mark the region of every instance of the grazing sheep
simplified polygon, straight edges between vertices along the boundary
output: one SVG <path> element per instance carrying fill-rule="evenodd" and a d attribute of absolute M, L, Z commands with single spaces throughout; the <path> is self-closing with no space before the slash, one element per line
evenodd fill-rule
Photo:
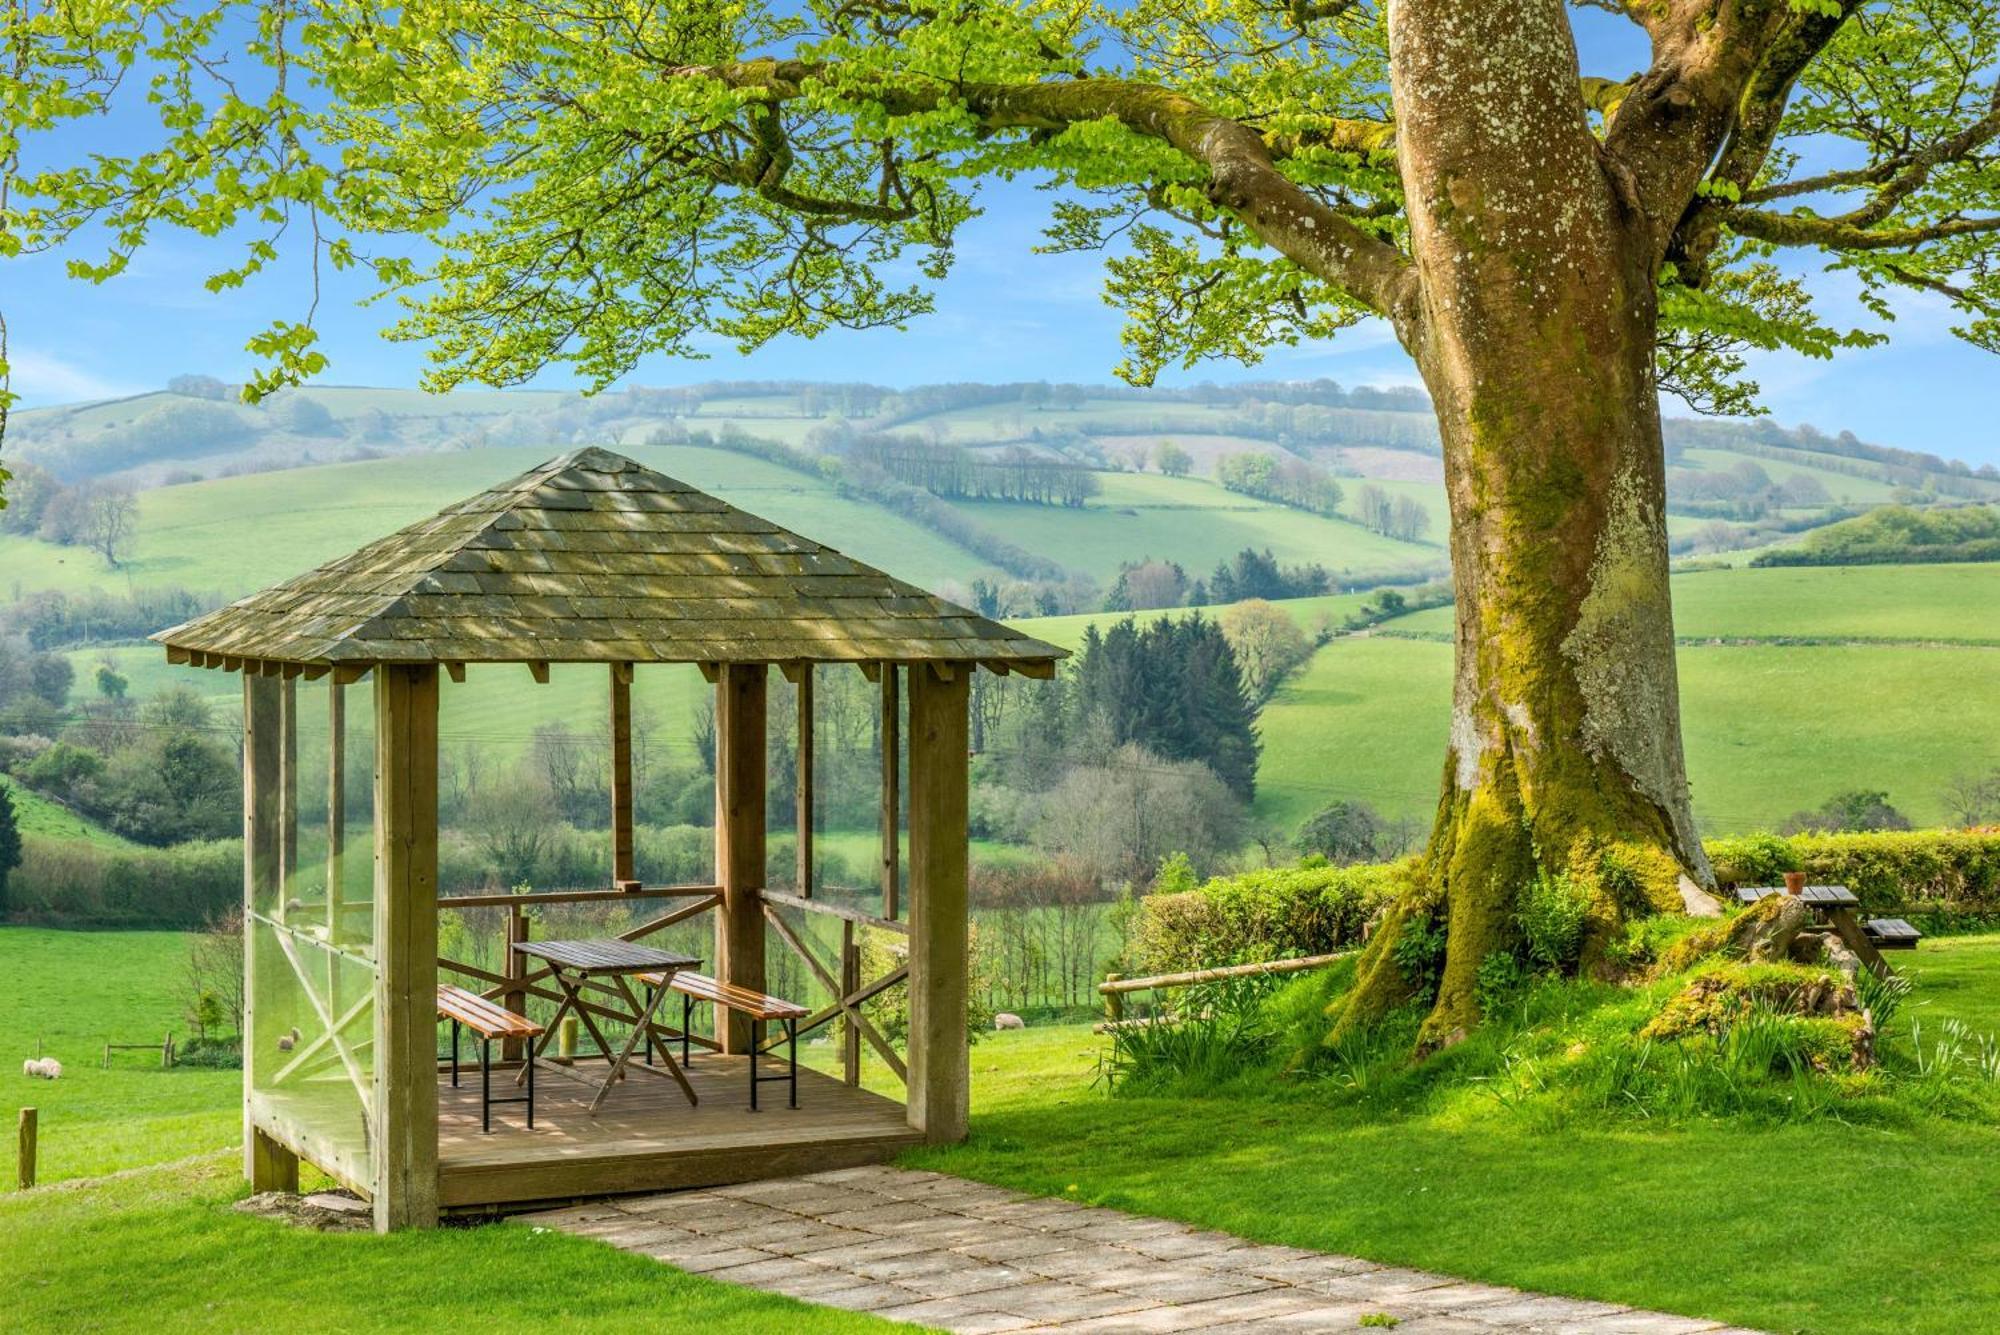
<path fill-rule="evenodd" d="M 999 1012 L 994 1017 L 994 1027 L 996 1031 L 1013 1030 L 1024 1030 L 1026 1026 L 1024 1020 L 1019 1015 L 1005 1012 Z"/>
<path fill-rule="evenodd" d="M 25 1076 L 32 1078 L 40 1078 L 52 1080 L 59 1079 L 63 1073 L 60 1062 L 53 1058 L 24 1060 L 23 1071 Z"/>
<path fill-rule="evenodd" d="M 24 1059 L 23 1068 L 24 1077 L 33 1078 L 39 1074 L 39 1059 Z"/>
<path fill-rule="evenodd" d="M 295 1046 L 295 1041 L 291 1035 L 281 1035 L 277 1040 L 276 1047 L 281 1052 L 291 1052 Z"/>

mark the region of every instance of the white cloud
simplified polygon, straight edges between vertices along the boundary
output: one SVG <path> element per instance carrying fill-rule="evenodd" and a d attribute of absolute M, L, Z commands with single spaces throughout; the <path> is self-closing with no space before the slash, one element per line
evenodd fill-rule
<path fill-rule="evenodd" d="M 118 397 L 139 392 L 141 388 L 124 381 L 100 375 L 94 371 L 59 358 L 31 350 L 15 349 L 10 357 L 13 390 L 27 407 L 44 406 Z"/>

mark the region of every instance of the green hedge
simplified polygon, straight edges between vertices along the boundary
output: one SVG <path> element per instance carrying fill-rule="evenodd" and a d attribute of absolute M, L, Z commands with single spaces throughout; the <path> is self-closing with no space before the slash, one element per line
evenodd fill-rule
<path fill-rule="evenodd" d="M 198 841 L 162 848 L 114 849 L 78 840 L 60 840 L 30 835 L 23 840 L 23 861 L 8 879 L 8 912 L 19 920 L 69 926 L 198 928 L 242 901 L 243 855 L 241 839 Z"/>
<path fill-rule="evenodd" d="M 1144 974 L 1327 953 L 1357 944 L 1370 917 L 1397 889 L 1406 864 L 1345 867 L 1311 866 L 1266 870 L 1216 878 L 1192 891 L 1151 895 L 1140 901 L 1131 927 L 1130 967 Z"/>
<path fill-rule="evenodd" d="M 2000 913 L 2000 831 L 1934 831 L 1746 836 L 1706 841 L 1705 845 L 1721 886 L 1778 884 L 1785 870 L 1803 870 L 1809 882 L 1847 885 L 1860 899 L 1865 913 L 1934 915 L 1939 918 L 1982 917 Z"/>
<path fill-rule="evenodd" d="M 1331 952 L 1357 943 L 1371 914 L 1400 887 L 1412 863 L 1346 867 L 1294 867 L 1216 878 L 1192 891 L 1151 895 L 1139 901 L 1128 939 L 1128 968 L 1146 974 Z M 1727 892 L 1739 885 L 1780 883 L 1785 870 L 1803 870 L 1811 882 L 1846 884 L 1861 899 L 1864 913 L 1917 917 L 1937 928 L 2000 917 L 2000 830 L 1742 836 L 1705 841 L 1721 887 Z"/>

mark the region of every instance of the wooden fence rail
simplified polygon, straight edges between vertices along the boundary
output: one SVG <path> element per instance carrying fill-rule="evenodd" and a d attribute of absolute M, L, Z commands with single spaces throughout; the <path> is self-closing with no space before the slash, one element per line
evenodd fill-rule
<path fill-rule="evenodd" d="M 1130 979 L 1114 973 L 1096 988 L 1105 1000 L 1106 1021 L 1094 1027 L 1096 1032 L 1111 1032 L 1135 1022 L 1126 1021 L 1123 1012 L 1123 996 L 1136 992 L 1174 989 L 1234 978 L 1290 974 L 1322 967 L 1355 952 L 1351 950 L 1314 956 L 1229 966 L 1222 966 Z"/>

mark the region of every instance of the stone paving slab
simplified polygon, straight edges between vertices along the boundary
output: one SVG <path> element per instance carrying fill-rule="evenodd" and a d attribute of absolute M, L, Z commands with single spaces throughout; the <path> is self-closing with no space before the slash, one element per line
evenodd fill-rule
<path fill-rule="evenodd" d="M 594 1238 L 710 1278 L 962 1335 L 1058 1331 L 1068 1335 L 1312 1335 L 1360 1330 L 1363 1317 L 1395 1317 L 1397 1335 L 1756 1335 L 1709 1321 L 1517 1290 L 1309 1250 L 1260 1244 L 1170 1221 L 1028 1195 L 929 1172 L 870 1166 L 711 1189 L 597 1202 L 523 1216 L 525 1222 Z"/>

